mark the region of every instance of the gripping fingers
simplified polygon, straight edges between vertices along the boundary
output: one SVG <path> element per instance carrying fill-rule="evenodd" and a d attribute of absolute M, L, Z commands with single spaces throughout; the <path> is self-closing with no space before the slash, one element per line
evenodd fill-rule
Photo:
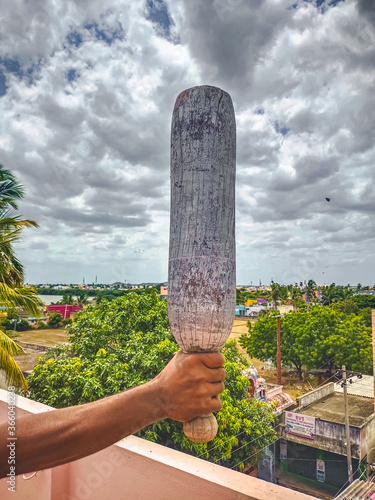
<path fill-rule="evenodd" d="M 220 411 L 222 407 L 222 403 L 219 397 L 216 396 L 216 397 L 211 398 L 209 411 L 211 412 L 215 412 Z"/>
<path fill-rule="evenodd" d="M 210 384 L 210 392 L 212 396 L 212 397 L 216 397 L 224 391 L 225 387 L 223 382 L 216 382 Z"/>
<path fill-rule="evenodd" d="M 226 377 L 226 373 L 224 369 L 225 368 L 213 368 L 215 369 L 210 369 L 208 373 L 208 381 L 213 383 L 218 382 L 222 382 L 224 381 Z"/>

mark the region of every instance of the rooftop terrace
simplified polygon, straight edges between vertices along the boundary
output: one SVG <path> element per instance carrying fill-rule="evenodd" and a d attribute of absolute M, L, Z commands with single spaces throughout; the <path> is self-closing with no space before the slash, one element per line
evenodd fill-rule
<path fill-rule="evenodd" d="M 5 500 L 139 500 L 145 499 L 160 500 L 218 500 L 310 500 L 314 497 L 254 478 L 148 441 L 130 435 L 116 444 L 88 457 L 65 465 L 34 473 L 17 476 L 16 483 L 16 494 L 8 491 L 7 478 L 0 480 L 0 499 Z M 36 413 L 53 410 L 52 408 L 22 397 L 18 397 L 16 419 L 28 413 Z M 0 389 L 0 423 L 7 419 L 7 392 Z"/>
<path fill-rule="evenodd" d="M 327 421 L 343 424 L 345 423 L 344 408 L 344 397 L 342 393 L 335 392 L 313 403 L 308 407 L 295 410 L 296 412 L 312 416 Z M 348 394 L 349 424 L 356 427 L 361 427 L 374 412 L 374 400 L 369 398 Z"/>

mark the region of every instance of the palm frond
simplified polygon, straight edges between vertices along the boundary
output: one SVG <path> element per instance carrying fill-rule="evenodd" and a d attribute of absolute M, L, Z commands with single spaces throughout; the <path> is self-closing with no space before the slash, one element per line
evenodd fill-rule
<path fill-rule="evenodd" d="M 39 227 L 37 223 L 30 219 L 22 219 L 21 216 L 17 215 L 10 216 L 9 211 L 5 214 L 0 212 L 0 231 L 11 231 L 12 229 L 16 229 L 28 227 Z"/>
<path fill-rule="evenodd" d="M 4 373 L 6 381 L 10 384 L 22 389 L 27 390 L 28 387 L 26 379 L 23 375 L 21 370 L 16 362 L 10 354 L 4 349 L 0 348 L 0 369 L 2 373 Z"/>
<path fill-rule="evenodd" d="M 0 281 L 0 304 L 4 306 L 13 307 L 23 307 L 30 314 L 37 317 L 41 315 L 41 308 L 42 304 L 37 293 L 34 289 L 28 288 L 12 288 L 5 283 Z"/>
<path fill-rule="evenodd" d="M 16 209 L 18 208 L 15 200 L 20 199 L 24 196 L 24 189 L 22 185 L 18 182 L 16 178 L 11 171 L 4 168 L 4 166 L 0 163 L 0 206 L 10 206 Z"/>
<path fill-rule="evenodd" d="M 0 350 L 6 350 L 10 355 L 14 356 L 19 355 L 24 353 L 24 351 L 22 347 L 18 344 L 2 331 L 0 329 Z"/>

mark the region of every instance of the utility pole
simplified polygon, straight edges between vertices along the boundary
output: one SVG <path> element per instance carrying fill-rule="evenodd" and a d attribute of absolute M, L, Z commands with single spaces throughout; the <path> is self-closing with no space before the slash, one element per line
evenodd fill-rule
<path fill-rule="evenodd" d="M 350 438 L 349 415 L 348 410 L 347 387 L 347 376 L 346 367 L 344 364 L 342 367 L 343 391 L 344 395 L 345 415 L 346 442 L 347 452 L 348 476 L 349 483 L 350 485 L 353 481 L 352 465 L 351 448 Z"/>
<path fill-rule="evenodd" d="M 277 384 L 281 385 L 282 383 L 282 378 L 281 357 L 281 316 L 279 315 L 275 317 L 277 317 L 277 354 L 276 358 L 277 372 Z"/>

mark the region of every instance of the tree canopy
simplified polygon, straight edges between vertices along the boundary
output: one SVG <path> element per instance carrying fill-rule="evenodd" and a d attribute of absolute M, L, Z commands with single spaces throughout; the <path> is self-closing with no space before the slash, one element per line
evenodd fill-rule
<path fill-rule="evenodd" d="M 372 365 L 371 330 L 365 325 L 363 317 L 352 314 L 347 315 L 334 307 L 326 306 L 312 306 L 309 311 L 293 311 L 283 317 L 282 321 L 281 340 L 282 363 L 287 366 L 294 366 L 301 378 L 303 369 L 318 369 L 325 368 L 330 372 L 335 368 L 344 364 L 353 370 L 372 373 Z M 249 356 L 264 360 L 269 359 L 276 360 L 276 315 L 270 314 L 257 320 L 254 326 L 249 325 L 249 335 L 241 335 L 240 344 L 245 347 Z"/>
<path fill-rule="evenodd" d="M 29 378 L 30 398 L 59 408 L 92 401 L 138 385 L 155 377 L 171 359 L 178 348 L 169 328 L 167 312 L 167 302 L 159 299 L 155 293 L 139 295 L 130 293 L 110 302 L 104 299 L 98 306 L 88 306 L 74 321 L 70 328 L 71 348 L 65 346 L 50 350 L 35 368 L 33 373 Z M 265 446 L 276 439 L 276 434 L 272 426 L 273 418 L 273 406 L 254 399 L 247 399 L 250 382 L 240 373 L 245 366 L 245 360 L 238 350 L 234 341 L 229 341 L 223 350 L 227 374 L 225 390 L 221 397 L 223 404 L 222 410 L 217 413 L 219 428 L 216 438 L 208 444 L 194 444 L 185 437 L 180 423 L 169 420 L 159 422 L 141 431 L 140 436 L 158 443 L 240 470 L 249 465 L 256 465 Z"/>

